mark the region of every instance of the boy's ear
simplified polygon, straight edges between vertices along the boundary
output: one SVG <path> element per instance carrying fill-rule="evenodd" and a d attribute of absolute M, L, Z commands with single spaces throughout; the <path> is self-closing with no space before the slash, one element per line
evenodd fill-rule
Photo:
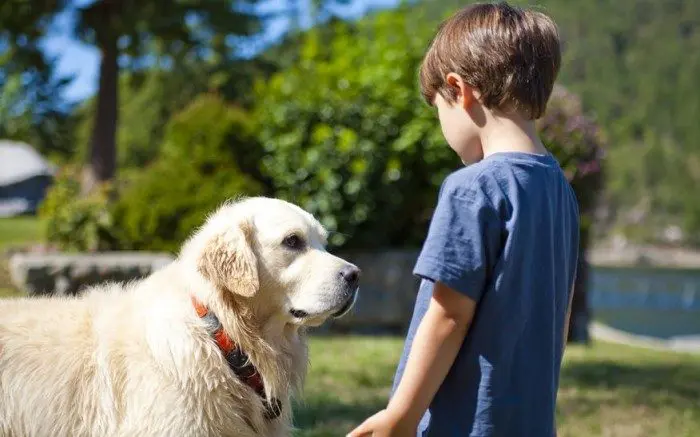
<path fill-rule="evenodd" d="M 457 99 L 457 103 L 466 110 L 473 104 L 478 97 L 475 90 L 464 81 L 461 76 L 453 72 L 449 72 L 446 77 L 446 83 L 453 91 Z"/>

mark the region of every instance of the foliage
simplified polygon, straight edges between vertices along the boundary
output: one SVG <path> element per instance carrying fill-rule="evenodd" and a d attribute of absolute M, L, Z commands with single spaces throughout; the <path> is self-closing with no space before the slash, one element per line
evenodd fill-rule
<path fill-rule="evenodd" d="M 96 46 L 101 54 L 97 102 L 90 144 L 89 162 L 83 180 L 85 187 L 91 189 L 95 183 L 112 179 L 116 170 L 116 141 L 119 98 L 118 93 L 119 70 L 125 66 L 136 71 L 146 63 L 172 61 L 173 56 L 190 56 L 201 59 L 230 56 L 234 49 L 227 44 L 227 37 L 248 35 L 256 30 L 257 20 L 243 9 L 239 2 L 214 0 L 166 2 L 155 0 L 97 0 L 84 5 L 76 5 L 68 1 L 53 1 L 29 7 L 25 0 L 5 0 L 0 11 L 0 28 L 13 49 L 26 58 L 28 53 L 42 57 L 39 50 L 40 36 L 36 30 L 49 27 L 63 14 L 73 12 L 75 24 L 72 33 L 84 42 Z"/>
<path fill-rule="evenodd" d="M 415 71 L 427 41 L 419 20 L 409 22 L 403 9 L 399 12 L 381 14 L 352 26 L 341 23 L 333 23 L 333 32 L 321 38 L 315 29 L 303 38 L 299 61 L 257 86 L 258 117 L 261 121 L 260 137 L 267 154 L 263 160 L 264 171 L 270 176 L 276 195 L 295 202 L 312 212 L 332 231 L 330 244 L 366 248 L 413 245 L 422 238 L 437 191 L 436 187 L 447 172 L 458 164 L 449 148 L 445 146 L 431 110 L 419 98 L 415 84 Z"/>
<path fill-rule="evenodd" d="M 545 114 L 537 123 L 541 138 L 547 148 L 558 160 L 577 195 L 581 217 L 581 226 L 586 236 L 593 222 L 594 207 L 596 207 L 603 181 L 604 140 L 597 124 L 589 117 L 584 114 L 580 99 L 560 86 L 556 85 Z M 583 240 L 581 245 L 585 250 L 587 241 Z"/>
<path fill-rule="evenodd" d="M 117 247 L 118 241 L 118 234 L 112 216 L 110 208 L 110 202 L 113 192 L 111 184 L 103 184 L 86 196 L 81 195 L 79 172 L 70 166 L 63 169 L 57 176 L 54 183 L 39 208 L 39 215 L 44 224 L 44 231 L 47 241 L 56 245 L 61 249 L 67 251 L 98 251 L 111 250 Z"/>
<path fill-rule="evenodd" d="M 184 68 L 179 68 L 176 73 L 153 69 L 139 74 L 123 74 L 120 79 L 119 88 L 120 100 L 118 117 L 120 121 L 117 132 L 117 164 L 120 170 L 134 168 L 141 168 L 151 163 L 156 157 L 163 138 L 165 126 L 172 115 L 183 109 L 200 93 L 206 90 L 204 75 L 196 75 Z M 88 158 L 89 147 L 94 119 L 96 102 L 94 98 L 82 104 L 79 110 L 80 122 L 76 131 L 76 139 L 78 151 L 75 157 L 76 162 L 85 162 Z"/>
<path fill-rule="evenodd" d="M 686 188 L 700 184 L 700 123 L 696 122 L 700 107 L 700 89 L 695 78 L 700 77 L 700 2 L 693 0 L 578 1 L 573 3 L 565 0 L 543 0 L 537 3 L 538 8 L 553 16 L 558 25 L 563 41 L 563 55 L 560 81 L 572 92 L 580 96 L 585 110 L 595 113 L 609 140 L 605 177 L 607 190 L 606 209 L 610 220 L 618 225 L 618 230 L 633 239 L 656 243 L 660 241 L 659 233 L 672 224 L 681 226 L 687 236 L 687 243 L 700 244 L 700 239 L 694 237 L 700 230 L 700 210 L 693 191 Z M 412 14 L 427 13 L 434 21 L 465 5 L 461 0 L 425 0 Z M 524 0 L 515 2 L 532 6 Z"/>
<path fill-rule="evenodd" d="M 50 76 L 53 62 L 47 61 L 38 56 L 25 54 L 25 57 L 13 58 L 17 53 L 10 49 L 2 53 L 0 42 L 0 138 L 29 143 L 45 156 L 59 160 L 68 159 L 74 151 L 73 135 L 74 121 L 71 112 L 72 106 L 62 101 L 59 96 L 67 84 L 67 80 Z"/>
<path fill-rule="evenodd" d="M 186 107 L 197 96 L 206 91 L 219 93 L 228 101 L 250 106 L 253 95 L 250 91 L 254 78 L 267 76 L 275 67 L 271 61 L 253 60 L 234 60 L 221 63 L 194 62 L 188 59 L 178 59 L 171 68 L 153 68 L 142 71 L 123 73 L 120 78 L 119 89 L 120 100 L 118 117 L 119 123 L 117 134 L 117 164 L 120 171 L 142 168 L 152 163 L 159 154 L 166 126 L 170 118 Z M 73 159 L 77 162 L 85 162 L 88 156 L 95 111 L 96 99 L 92 98 L 81 104 L 77 112 L 79 123 L 76 129 L 76 145 L 77 151 Z"/>
<path fill-rule="evenodd" d="M 301 204 L 316 215 L 330 228 L 345 233 L 332 235 L 331 244 L 363 249 L 420 245 L 439 186 L 446 174 L 461 163 L 445 142 L 433 110 L 420 100 L 416 87 L 415 73 L 434 28 L 423 26 L 407 8 L 394 12 L 381 14 L 352 26 L 337 22 L 330 37 L 320 40 L 316 32 L 309 33 L 303 41 L 299 61 L 258 86 L 260 133 L 267 154 L 262 165 L 273 182 L 276 194 Z M 541 124 L 544 142 L 567 169 L 584 209 L 590 210 L 600 187 L 601 141 L 595 124 L 584 116 L 580 103 L 565 91 L 558 89 Z"/>
<path fill-rule="evenodd" d="M 123 233 L 122 246 L 129 249 L 142 249 L 175 251 L 196 227 L 202 224 L 208 214 L 225 201 L 238 196 L 262 193 L 265 187 L 241 170 L 239 156 L 260 148 L 254 137 L 254 129 L 248 114 L 240 109 L 228 106 L 220 97 L 207 94 L 199 97 L 169 122 L 166 130 L 160 157 L 147 171 L 136 175 L 128 181 L 114 209 L 115 219 Z"/>
<path fill-rule="evenodd" d="M 244 17 L 256 9 L 256 2 L 247 2 L 243 10 L 230 12 L 235 1 L 180 2 L 169 8 L 154 0 L 121 2 L 110 21 L 97 13 L 109 0 L 92 1 L 77 7 L 73 1 L 53 1 L 31 8 L 26 0 L 8 0 L 0 3 L 0 136 L 26 141 L 58 159 L 73 155 L 77 144 L 80 162 L 88 159 L 95 101 L 79 109 L 81 123 L 75 134 L 70 109 L 59 97 L 65 81 L 54 74 L 55 63 L 39 50 L 41 38 L 52 30 L 60 13 L 75 17 L 75 36 L 99 46 L 100 32 L 115 31 L 122 35 L 118 49 L 121 72 L 117 152 L 120 171 L 147 166 L 158 156 L 166 122 L 203 90 L 218 90 L 228 101 L 258 106 L 255 116 L 263 127 L 262 136 L 270 151 L 281 152 L 262 165 L 270 178 L 282 177 L 275 189 L 292 200 L 299 199 L 324 215 L 324 222 L 344 232 L 361 235 L 379 227 L 361 218 L 376 202 L 343 193 L 350 174 L 365 164 L 368 180 L 359 187 L 380 187 L 382 171 L 388 172 L 389 160 L 399 155 L 394 144 L 405 134 L 417 138 L 406 157 L 425 154 L 451 168 L 454 159 L 443 146 L 439 135 L 431 136 L 434 126 L 429 110 L 418 101 L 413 67 L 397 73 L 392 70 L 393 58 L 400 49 L 395 65 L 415 65 L 439 21 L 466 3 L 460 0 L 425 0 L 397 9 L 393 33 L 378 30 L 377 16 L 367 18 L 355 26 L 327 20 L 331 17 L 352 18 L 342 1 L 317 1 L 314 8 L 296 0 L 277 8 L 261 8 L 273 19 L 285 14 L 300 30 L 310 24 L 318 25 L 309 33 L 294 32 L 280 45 L 268 50 L 250 62 L 238 62 L 233 52 L 245 46 L 247 56 L 268 45 L 269 38 L 241 38 L 257 29 L 256 21 Z M 655 242 L 668 225 L 681 225 L 688 242 L 699 244 L 700 210 L 690 187 L 700 184 L 700 124 L 694 121 L 700 109 L 700 90 L 695 79 L 700 73 L 700 2 L 689 0 L 580 1 L 544 0 L 536 5 L 557 20 L 564 43 L 561 83 L 580 98 L 585 113 L 594 113 L 610 144 L 606 154 L 604 212 L 630 237 Z M 312 173 L 309 180 L 302 174 L 311 167 L 304 164 L 299 172 L 282 162 L 294 154 L 306 156 L 306 151 L 291 152 L 293 146 L 268 145 L 281 139 L 301 144 L 293 135 L 326 137 L 322 125 L 331 128 L 331 143 L 344 132 L 353 132 L 357 140 L 343 140 L 354 148 L 350 154 L 337 154 L 332 147 L 308 149 L 325 150 L 320 158 L 311 153 L 310 160 L 328 159 L 332 169 L 330 177 Z M 381 187 L 382 205 L 396 214 L 397 226 L 375 243 L 397 245 L 413 243 L 420 237 L 406 229 L 419 229 L 430 214 L 421 206 L 405 210 L 392 205 L 413 189 L 404 167 L 398 180 Z M 345 206 L 328 206 L 329 202 L 354 205 L 357 199 L 358 216 L 336 224 L 333 212 Z M 338 199 L 312 198 L 322 184 L 326 192 L 340 186 Z M 330 89 L 306 98 L 315 85 Z M 285 70 L 269 82 L 268 75 L 278 67 Z M 303 123 L 296 127 L 293 113 L 298 110 Z M 347 238 L 335 234 L 333 242 L 341 245 Z M 260 83 L 255 93 L 249 91 L 255 77 Z M 415 203 L 430 205 L 434 198 L 429 196 Z M 399 91 L 388 106 L 385 95 Z M 340 98 L 351 103 L 340 109 Z M 351 183 L 348 190 L 357 191 L 357 184 Z M 369 139 L 373 146 L 358 144 Z M 223 18 L 231 12 L 236 20 Z M 293 187 L 299 181 L 309 186 Z M 266 129 L 268 119 L 276 120 Z"/>
<path fill-rule="evenodd" d="M 584 104 L 593 111 L 605 126 L 611 145 L 606 175 L 610 188 L 610 207 L 621 212 L 615 218 L 622 231 L 630 237 L 634 228 L 645 228 L 646 232 L 639 235 L 648 242 L 660 242 L 659 233 L 670 225 L 680 225 L 687 235 L 696 235 L 700 227 L 700 212 L 694 195 L 683 187 L 700 184 L 700 176 L 696 164 L 700 159 L 700 151 L 697 140 L 700 136 L 700 125 L 694 121 L 700 108 L 700 91 L 694 79 L 700 75 L 700 3 L 693 0 L 684 0 L 617 2 L 608 0 L 595 4 L 585 1 L 576 11 L 554 0 L 548 0 L 548 6 L 560 25 L 566 42 L 561 80 L 574 92 L 580 95 Z M 594 16 L 594 20 L 585 19 Z"/>

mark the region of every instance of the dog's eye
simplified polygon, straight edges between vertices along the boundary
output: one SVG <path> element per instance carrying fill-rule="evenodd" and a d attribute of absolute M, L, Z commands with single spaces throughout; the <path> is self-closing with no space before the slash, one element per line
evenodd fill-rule
<path fill-rule="evenodd" d="M 304 242 L 302 238 L 296 234 L 293 234 L 286 237 L 283 241 L 283 245 L 290 249 L 297 250 L 301 250 L 304 246 Z"/>

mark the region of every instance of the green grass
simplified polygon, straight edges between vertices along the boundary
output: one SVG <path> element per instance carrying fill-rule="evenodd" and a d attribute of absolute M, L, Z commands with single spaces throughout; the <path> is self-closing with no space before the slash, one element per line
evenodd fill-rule
<path fill-rule="evenodd" d="M 37 218 L 33 217 L 0 218 L 0 250 L 15 245 L 21 245 L 29 243 L 33 243 L 41 240 L 41 223 Z"/>
<path fill-rule="evenodd" d="M 700 437 L 700 356 L 643 350 L 616 345 L 598 343 L 589 348 L 572 346 L 568 348 L 561 380 L 557 415 L 560 437 Z M 402 347 L 402 340 L 394 338 L 334 337 L 317 337 L 311 339 L 311 366 L 305 389 L 305 400 L 296 408 L 295 421 L 299 430 L 295 435 L 299 437 L 341 436 L 364 419 L 385 406 L 393 375 Z"/>
<path fill-rule="evenodd" d="M 23 296 L 23 293 L 19 291 L 14 288 L 8 287 L 4 287 L 6 288 L 0 288 L 0 299 L 5 298 L 14 297 L 18 297 Z"/>
<path fill-rule="evenodd" d="M 0 218 L 0 298 L 18 296 L 22 294 L 13 287 L 10 281 L 9 274 L 7 267 L 7 259 L 3 252 L 7 249 L 16 246 L 20 246 L 41 241 L 41 222 L 35 217 L 18 217 L 14 218 Z"/>

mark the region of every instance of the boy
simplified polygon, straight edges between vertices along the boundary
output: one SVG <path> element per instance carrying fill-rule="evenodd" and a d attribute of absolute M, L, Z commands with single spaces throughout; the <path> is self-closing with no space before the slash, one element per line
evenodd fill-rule
<path fill-rule="evenodd" d="M 368 419 L 348 436 L 429 436 L 433 437 L 498 436 L 555 437 L 555 404 L 579 242 L 578 208 L 575 196 L 559 166 L 537 137 L 534 122 L 545 110 L 560 64 L 560 47 L 556 25 L 545 14 L 501 4 L 472 4 L 442 24 L 424 59 L 420 73 L 421 90 L 426 100 L 437 108 L 442 131 L 448 143 L 467 166 L 445 178 L 429 230 L 414 271 L 422 280 L 404 352 L 395 377 L 395 389 L 387 408 Z"/>

